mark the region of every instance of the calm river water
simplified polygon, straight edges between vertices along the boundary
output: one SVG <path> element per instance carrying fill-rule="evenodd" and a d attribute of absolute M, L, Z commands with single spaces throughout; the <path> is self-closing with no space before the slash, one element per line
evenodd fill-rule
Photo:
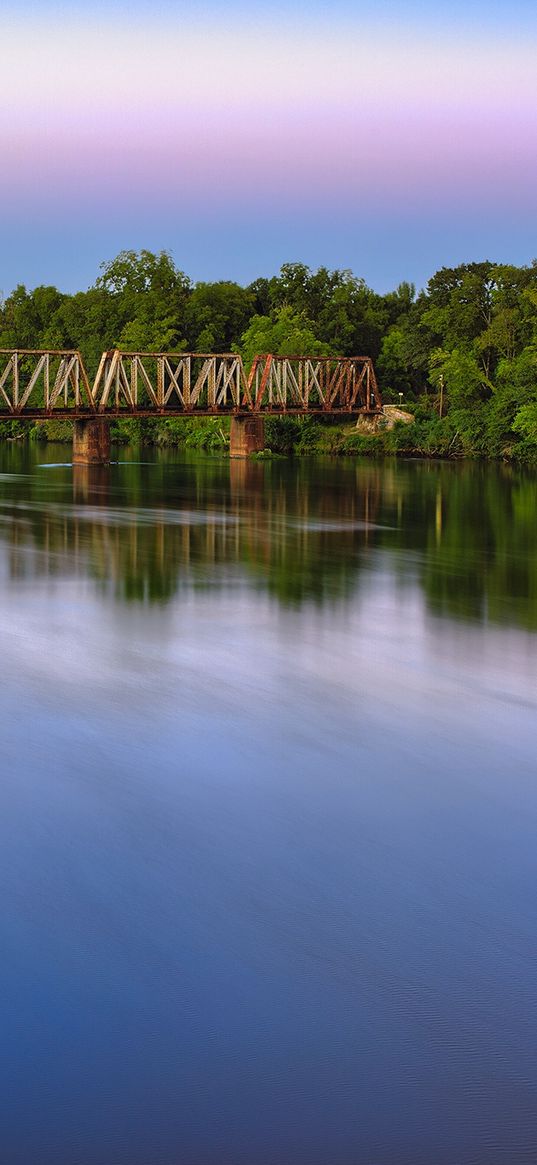
<path fill-rule="evenodd" d="M 537 480 L 500 467 L 402 462 L 312 461 L 241 464 L 122 449 L 111 469 L 94 473 L 64 465 L 69 447 L 22 447 L 15 443 L 0 449 L 1 812 L 1 1159 L 8 1165 L 528 1165 L 537 1159 Z"/>

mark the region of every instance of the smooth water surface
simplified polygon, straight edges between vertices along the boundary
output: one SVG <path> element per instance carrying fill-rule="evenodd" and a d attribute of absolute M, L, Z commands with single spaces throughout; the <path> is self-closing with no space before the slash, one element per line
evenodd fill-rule
<path fill-rule="evenodd" d="M 118 450 L 119 463 L 103 471 L 72 470 L 68 448 L 13 445 L 0 449 L 1 815 L 1 1154 L 7 1165 L 514 1165 L 537 1161 L 537 480 L 499 467 L 418 463 L 185 461 L 164 452 Z"/>

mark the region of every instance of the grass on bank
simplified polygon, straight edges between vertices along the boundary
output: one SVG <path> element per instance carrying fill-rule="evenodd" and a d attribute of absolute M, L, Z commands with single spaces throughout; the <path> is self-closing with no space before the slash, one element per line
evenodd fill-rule
<path fill-rule="evenodd" d="M 537 431 L 529 425 L 518 431 L 498 419 L 492 409 L 486 414 L 468 409 L 451 410 L 446 417 L 440 418 L 433 402 L 406 406 L 414 413 L 412 424 L 396 423 L 392 429 L 380 429 L 377 433 L 359 432 L 354 422 L 339 422 L 337 418 L 297 417 L 268 417 L 265 422 L 265 451 L 257 458 L 274 456 L 349 455 L 376 457 L 395 456 L 437 458 L 474 458 L 496 460 L 501 459 L 524 465 L 537 467 Z M 142 418 L 126 417 L 112 423 L 111 436 L 115 443 L 170 447 L 208 454 L 226 454 L 229 448 L 230 420 L 224 417 L 176 418 Z M 30 427 L 23 420 L 0 421 L 0 438 L 60 442 L 70 442 L 72 438 L 72 423 L 63 419 L 39 422 Z"/>

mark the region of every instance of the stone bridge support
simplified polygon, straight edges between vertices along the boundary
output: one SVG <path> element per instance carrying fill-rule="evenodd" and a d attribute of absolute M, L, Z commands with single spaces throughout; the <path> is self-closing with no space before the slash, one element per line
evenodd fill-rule
<path fill-rule="evenodd" d="M 104 465 L 109 463 L 110 457 L 110 421 L 92 417 L 87 419 L 74 420 L 73 443 L 73 465 Z"/>
<path fill-rule="evenodd" d="M 261 452 L 264 448 L 264 417 L 250 414 L 233 416 L 231 420 L 230 445 L 230 458 L 245 458 L 256 452 Z"/>

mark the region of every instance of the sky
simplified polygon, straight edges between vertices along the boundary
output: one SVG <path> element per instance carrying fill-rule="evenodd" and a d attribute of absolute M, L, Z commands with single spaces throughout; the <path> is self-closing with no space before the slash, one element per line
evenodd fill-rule
<path fill-rule="evenodd" d="M 241 2 L 150 0 L 26 0 L 24 7 L 4 0 L 0 83 L 0 290 L 6 295 L 17 284 L 53 283 L 69 292 L 91 285 L 101 265 L 123 249 L 167 250 L 192 279 L 236 279 L 243 284 L 290 261 L 351 269 L 381 292 L 409 279 L 421 287 L 438 267 L 487 258 L 501 262 L 529 263 L 537 254 L 537 4 L 530 0 L 364 0 Z"/>

